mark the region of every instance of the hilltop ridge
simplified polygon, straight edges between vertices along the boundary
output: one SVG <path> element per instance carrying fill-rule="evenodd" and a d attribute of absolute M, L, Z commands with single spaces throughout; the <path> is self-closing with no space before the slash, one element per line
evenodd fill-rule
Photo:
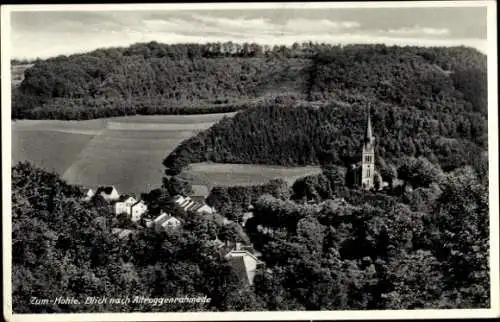
<path fill-rule="evenodd" d="M 396 160 L 405 155 L 423 156 L 447 169 L 475 163 L 477 158 L 487 147 L 487 73 L 485 56 L 466 48 L 427 48 L 372 46 L 353 46 L 341 48 L 333 47 L 314 56 L 310 61 L 307 100 L 291 97 L 278 97 L 241 112 L 231 119 L 223 120 L 209 129 L 182 143 L 164 160 L 164 165 L 173 173 L 178 173 L 190 163 L 209 161 L 227 163 L 250 163 L 292 166 L 331 163 L 346 166 L 357 158 L 364 125 L 365 112 L 368 105 L 372 107 L 372 118 L 377 144 L 376 150 L 377 158 Z"/>
<path fill-rule="evenodd" d="M 98 49 L 88 53 L 38 60 L 24 72 L 25 77 L 19 85 L 13 88 L 12 118 L 73 120 L 139 114 L 171 114 L 229 112 L 245 109 L 265 102 L 289 97 L 306 101 L 325 101 L 356 88 L 363 89 L 359 79 L 351 79 L 366 69 L 369 82 L 388 75 L 396 75 L 398 68 L 407 64 L 418 64 L 417 69 L 434 77 L 450 79 L 465 67 L 467 76 L 481 77 L 486 70 L 486 60 L 484 55 L 473 49 L 464 47 L 443 48 L 389 47 L 382 45 L 360 45 L 338 46 L 327 44 L 307 43 L 272 47 L 253 44 L 217 43 L 168 45 L 150 42 L 123 48 Z M 402 83 L 396 77 L 393 83 L 383 83 L 381 89 L 387 95 L 392 95 L 391 88 L 416 84 L 413 74 L 409 74 L 404 70 Z M 405 98 L 395 96 L 391 99 L 401 100 Z"/>

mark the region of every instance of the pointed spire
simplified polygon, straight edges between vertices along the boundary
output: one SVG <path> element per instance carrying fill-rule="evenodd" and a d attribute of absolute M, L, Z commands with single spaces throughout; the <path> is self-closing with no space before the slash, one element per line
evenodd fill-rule
<path fill-rule="evenodd" d="M 373 138 L 372 131 L 371 118 L 370 113 L 371 115 L 371 110 L 370 103 L 368 103 L 368 109 L 367 122 L 365 134 L 365 142 L 371 142 Z"/>

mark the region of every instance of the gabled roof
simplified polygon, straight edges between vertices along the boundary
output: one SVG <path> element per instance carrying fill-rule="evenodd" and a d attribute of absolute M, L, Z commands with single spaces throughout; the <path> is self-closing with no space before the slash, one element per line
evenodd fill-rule
<path fill-rule="evenodd" d="M 173 216 L 169 218 L 162 223 L 161 226 L 164 227 L 172 223 L 173 222 L 175 222 L 179 224 L 181 223 L 181 221 L 175 217 L 173 217 Z"/>
<path fill-rule="evenodd" d="M 155 224 L 158 223 L 165 221 L 170 217 L 170 215 L 166 213 L 164 213 L 162 214 L 156 218 L 155 217 L 154 222 Z"/>
<path fill-rule="evenodd" d="M 123 202 L 129 199 L 130 198 L 134 199 L 134 201 L 136 201 L 135 197 L 131 195 L 127 194 L 123 194 L 122 196 L 121 194 L 118 200 L 119 202 Z"/>
<path fill-rule="evenodd" d="M 96 194 L 103 193 L 107 195 L 109 195 L 113 193 L 113 191 L 115 191 L 117 192 L 116 188 L 113 186 L 102 186 L 97 188 Z"/>
<path fill-rule="evenodd" d="M 119 238 L 122 239 L 134 233 L 135 233 L 135 231 L 130 229 L 113 228 L 111 233 L 118 235 Z"/>
<path fill-rule="evenodd" d="M 192 211 L 196 211 L 202 207 L 203 207 L 203 205 L 198 203 L 194 203 L 187 208 Z"/>
<path fill-rule="evenodd" d="M 248 256 L 253 259 L 259 263 L 260 263 L 260 260 L 253 254 L 247 250 L 232 250 L 225 256 L 228 258 L 241 257 Z"/>

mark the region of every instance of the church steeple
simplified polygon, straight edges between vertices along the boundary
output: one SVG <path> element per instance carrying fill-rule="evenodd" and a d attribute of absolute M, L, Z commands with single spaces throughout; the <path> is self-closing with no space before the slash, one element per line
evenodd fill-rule
<path fill-rule="evenodd" d="M 361 172 L 361 186 L 365 189 L 370 189 L 374 186 L 375 164 L 374 137 L 372 132 L 371 115 L 371 109 L 369 104 L 368 106 L 367 121 L 365 130 L 365 134 L 363 140 L 362 149 Z"/>

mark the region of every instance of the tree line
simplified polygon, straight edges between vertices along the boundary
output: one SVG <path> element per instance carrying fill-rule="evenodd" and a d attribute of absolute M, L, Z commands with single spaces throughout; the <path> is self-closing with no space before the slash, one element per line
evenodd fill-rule
<path fill-rule="evenodd" d="M 349 104 L 335 102 L 318 107 L 307 104 L 284 104 L 265 105 L 241 112 L 230 118 L 224 118 L 209 129 L 184 141 L 170 154 L 162 162 L 171 174 L 180 173 L 190 163 L 209 161 L 225 163 L 244 163 L 292 166 L 302 165 L 333 164 L 346 167 L 359 160 L 361 150 L 360 146 L 366 121 L 366 101 Z M 372 124 L 376 139 L 376 158 L 384 172 L 389 172 L 405 156 L 417 157 L 422 156 L 448 170 L 467 165 L 477 165 L 479 156 L 483 156 L 487 145 L 487 116 L 476 112 L 456 111 L 447 113 L 399 107 L 381 102 L 372 111 Z"/>

